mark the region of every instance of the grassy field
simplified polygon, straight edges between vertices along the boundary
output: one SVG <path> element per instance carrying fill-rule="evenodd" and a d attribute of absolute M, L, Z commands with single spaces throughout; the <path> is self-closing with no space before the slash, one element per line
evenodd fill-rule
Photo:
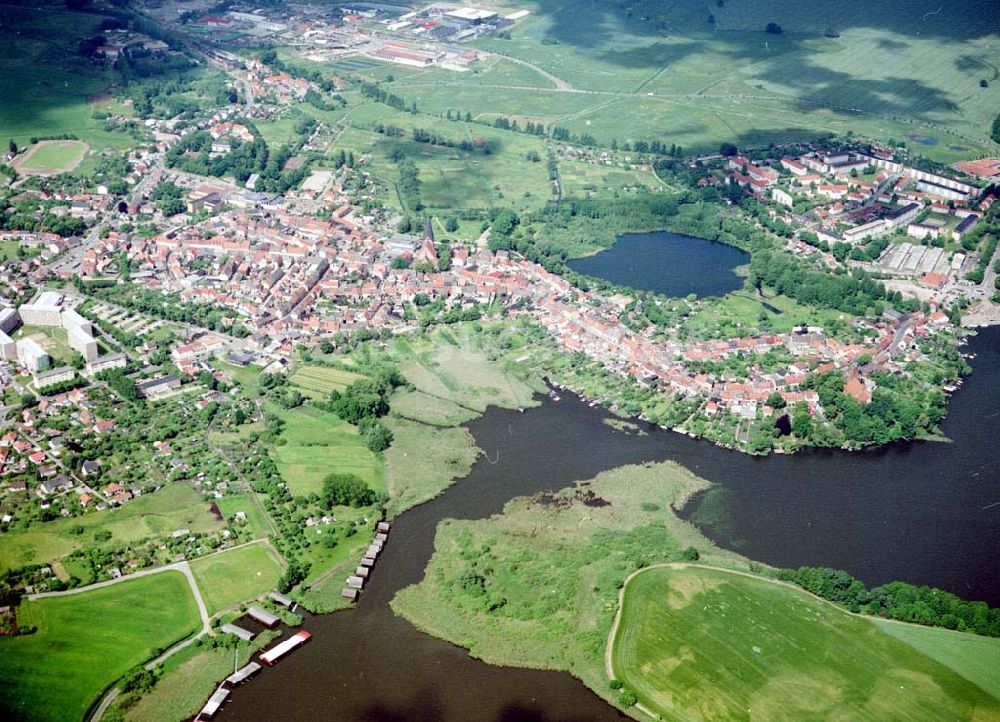
<path fill-rule="evenodd" d="M 286 423 L 281 437 L 286 443 L 273 447 L 273 453 L 279 471 L 294 495 L 305 495 L 319 491 L 326 476 L 334 472 L 357 474 L 373 488 L 380 489 L 384 487 L 381 461 L 364 444 L 355 427 L 342 421 L 335 415 L 312 406 L 307 405 L 291 410 L 273 409 Z"/>
<path fill-rule="evenodd" d="M 684 322 L 684 326 L 694 338 L 717 338 L 762 333 L 762 318 L 766 318 L 766 332 L 787 333 L 797 326 L 806 325 L 823 326 L 834 321 L 849 322 L 852 317 L 841 312 L 804 305 L 787 296 L 768 297 L 764 302 L 772 308 L 765 307 L 762 302 L 747 292 L 741 291 L 703 304 Z"/>
<path fill-rule="evenodd" d="M 13 140 L 23 147 L 28 146 L 30 137 L 71 133 L 95 149 L 109 148 L 124 149 L 135 143 L 130 135 L 105 131 L 103 122 L 93 117 L 94 112 L 111 107 L 114 100 L 103 94 L 117 78 L 117 74 L 100 64 L 93 64 L 75 52 L 80 41 L 96 34 L 105 16 L 95 13 L 68 12 L 63 3 L 43 2 L 21 7 L 6 5 L 3 12 L 4 21 L 0 33 L 0 64 L 4 69 L 0 81 L 0 138 Z"/>
<path fill-rule="evenodd" d="M 254 500 L 252 493 L 230 495 L 216 501 L 223 516 L 227 520 L 239 511 L 246 513 L 247 523 L 253 532 L 254 538 L 263 538 L 268 536 L 272 531 L 262 507 Z"/>
<path fill-rule="evenodd" d="M 397 339 L 391 350 L 405 378 L 420 391 L 428 395 L 480 413 L 490 404 L 508 408 L 534 406 L 533 395 L 537 388 L 531 388 L 513 369 L 491 358 L 478 346 L 473 331 L 459 326 L 448 330 L 436 332 L 425 338 L 417 340 Z"/>
<path fill-rule="evenodd" d="M 889 620 L 873 619 L 872 622 L 884 632 L 910 645 L 920 652 L 944 665 L 975 684 L 995 698 L 1000 699 L 1000 676 L 996 673 L 1000 665 L 1000 643 L 995 639 L 938 628 L 930 628 L 898 623 Z"/>
<path fill-rule="evenodd" d="M 560 178 L 563 194 L 569 197 L 608 197 L 621 190 L 642 187 L 660 191 L 666 188 L 650 170 L 628 170 L 588 163 L 563 160 L 560 164 Z"/>
<path fill-rule="evenodd" d="M 262 367 L 253 365 L 245 366 L 238 366 L 219 361 L 219 368 L 231 376 L 241 387 L 244 396 L 249 397 L 253 397 L 259 395 L 259 388 L 258 381 Z"/>
<path fill-rule="evenodd" d="M 282 437 L 286 443 L 275 446 L 273 452 L 280 472 L 296 496 L 319 492 L 323 479 L 334 471 L 355 472 L 371 486 L 389 494 L 388 511 L 393 515 L 437 495 L 455 479 L 467 474 L 479 453 L 467 431 L 457 426 L 479 415 L 491 404 L 512 408 L 532 406 L 535 389 L 523 380 L 514 367 L 494 359 L 478 345 L 473 330 L 459 325 L 415 339 L 395 339 L 382 360 L 396 364 L 414 390 L 402 390 L 390 400 L 392 414 L 384 421 L 394 434 L 393 444 L 379 458 L 367 450 L 354 428 L 333 415 L 308 405 L 291 410 L 271 409 L 287 422 Z M 302 385 L 333 387 L 357 376 L 346 371 L 307 366 L 292 376 L 293 382 Z M 372 360 L 365 357 L 354 360 L 361 366 Z"/>
<path fill-rule="evenodd" d="M 1000 715 L 1000 702 L 962 674 L 970 657 L 953 654 L 950 648 L 938 647 L 935 655 L 951 663 L 938 662 L 866 619 L 852 615 L 789 586 L 746 575 L 700 567 L 673 568 L 661 567 L 646 570 L 633 577 L 626 587 L 611 656 L 614 675 L 636 693 L 641 704 L 663 717 L 695 720 L 728 719 L 799 720 L 803 719 L 906 720 L 987 719 Z M 987 640 L 971 654 L 974 670 L 1000 665 L 1000 640 Z M 919 637 L 925 630 L 914 627 L 907 633 Z"/>
<path fill-rule="evenodd" d="M 525 157 L 531 151 L 545 158 L 544 139 L 462 122 L 445 122 L 436 117 L 398 112 L 382 104 L 364 101 L 350 110 L 349 126 L 331 152 L 343 149 L 370 156 L 369 170 L 391 189 L 399 178 L 397 164 L 390 158 L 396 150 L 402 151 L 416 166 L 419 172 L 421 201 L 431 213 L 502 205 L 518 211 L 541 207 L 552 195 L 544 162 L 531 162 Z M 369 129 L 376 123 L 429 130 L 454 142 L 478 140 L 489 145 L 491 152 L 470 151 L 415 142 L 409 137 L 390 139 Z M 402 200 L 392 192 L 397 205 Z"/>
<path fill-rule="evenodd" d="M 0 568 L 8 569 L 27 564 L 42 564 L 59 558 L 84 545 L 94 545 L 94 532 L 107 529 L 113 535 L 108 544 L 132 542 L 154 535 L 161 535 L 180 528 L 188 528 L 193 532 L 206 532 L 221 529 L 225 525 L 217 520 L 208 512 L 208 505 L 196 491 L 184 484 L 169 485 L 154 494 L 144 495 L 119 508 L 89 514 L 76 518 L 62 518 L 43 524 L 37 524 L 25 531 L 11 531 L 4 535 L 4 540 L 0 547 Z M 75 535 L 69 530 L 78 524 L 84 528 L 83 534 Z"/>
<path fill-rule="evenodd" d="M 675 516 L 670 508 L 708 484 L 677 465 L 665 463 L 619 468 L 557 494 L 511 500 L 500 515 L 477 521 L 444 520 L 438 527 L 434 553 L 422 582 L 401 591 L 392 602 L 393 609 L 423 630 L 469 649 L 472 655 L 496 664 L 568 670 L 601 695 L 611 700 L 603 663 L 603 654 L 614 615 L 619 585 L 637 567 L 676 558 L 682 549 L 692 545 L 714 563 L 745 564 L 737 555 L 714 548 L 698 531 Z"/>
<path fill-rule="evenodd" d="M 233 672 L 234 654 L 232 649 L 206 648 L 196 644 L 169 658 L 163 665 L 162 674 L 152 690 L 136 699 L 130 695 L 120 696 L 108 711 L 107 719 L 123 719 L 129 722 L 161 722 L 165 720 L 179 720 L 192 718 L 216 688 L 219 681 Z M 248 662 L 255 651 L 265 647 L 278 635 L 278 631 L 266 631 L 251 643 L 239 642 L 235 654 L 236 662 L 240 667 Z"/>
<path fill-rule="evenodd" d="M 851 130 L 876 137 L 906 140 L 926 155 L 947 161 L 989 150 L 988 128 L 1000 100 L 996 58 L 1000 44 L 996 3 L 980 0 L 942 9 L 931 0 L 903 0 L 890 6 L 874 6 L 860 1 L 808 7 L 786 0 L 704 5 L 643 0 L 625 6 L 603 3 L 582 4 L 569 0 L 518 2 L 533 13 L 512 28 L 512 39 L 482 38 L 475 45 L 506 58 L 490 57 L 474 73 L 448 74 L 439 70 L 376 71 L 393 78 L 396 91 L 426 112 L 441 113 L 452 107 L 485 118 L 497 114 L 567 127 L 576 133 L 589 133 L 601 141 L 657 138 L 695 151 L 711 150 L 723 141 L 756 146 Z M 560 89 L 532 67 L 550 72 L 566 84 Z M 783 34 L 764 33 L 767 22 L 781 23 Z"/>
<path fill-rule="evenodd" d="M 69 596 L 22 602 L 18 610 L 19 625 L 35 625 L 39 630 L 33 635 L 0 639 L 0 716 L 10 720 L 80 720 L 104 689 L 130 669 L 152 657 L 159 650 L 195 631 L 199 626 L 198 612 L 185 577 L 177 572 L 166 572 L 121 583 L 110 587 Z"/>
<path fill-rule="evenodd" d="M 80 162 L 87 150 L 86 144 L 79 141 L 66 140 L 68 141 L 44 141 L 32 147 L 24 157 L 17 164 L 19 169 L 26 172 L 39 171 L 57 172 L 72 169 Z"/>
<path fill-rule="evenodd" d="M 514 367 L 494 358 L 480 347 L 471 329 L 460 325 L 414 339 L 397 338 L 388 349 L 388 360 L 396 364 L 414 390 L 402 389 L 391 398 L 391 416 L 385 420 L 394 435 L 393 444 L 385 453 L 385 488 L 390 497 L 388 510 L 391 516 L 436 496 L 454 480 L 468 474 L 479 453 L 470 434 L 459 425 L 478 416 L 490 405 L 512 408 L 533 406 L 534 389 Z"/>
<path fill-rule="evenodd" d="M 351 606 L 351 603 L 341 597 L 344 579 L 352 573 L 364 551 L 370 544 L 374 536 L 373 526 L 366 526 L 350 537 L 340 536 L 336 547 L 329 549 L 321 545 L 311 545 L 305 554 L 312 563 L 309 575 L 304 584 L 293 591 L 292 597 L 312 612 L 328 613 Z M 352 510 L 338 511 L 338 520 L 348 520 Z M 321 533 L 330 533 L 327 529 Z"/>
<path fill-rule="evenodd" d="M 19 241 L 0 241 L 0 261 L 4 261 L 16 258 L 19 246 Z"/>
<path fill-rule="evenodd" d="M 301 138 L 295 131 L 295 125 L 301 118 L 310 117 L 321 123 L 332 126 L 342 121 L 347 114 L 345 110 L 341 109 L 329 111 L 321 111 L 310 105 L 302 103 L 284 106 L 279 113 L 270 119 L 257 121 L 256 124 L 264 140 L 273 148 L 298 142 Z"/>
<path fill-rule="evenodd" d="M 455 402 L 435 396 L 419 390 L 403 390 L 396 393 L 392 398 L 391 406 L 393 415 L 397 415 L 404 418 L 436 426 L 456 426 L 466 422 L 478 416 L 477 412 L 462 406 Z"/>
<path fill-rule="evenodd" d="M 283 572 L 283 565 L 268 543 L 257 543 L 233 550 L 196 559 L 189 564 L 202 593 L 210 616 L 228 607 L 272 590 Z"/>
<path fill-rule="evenodd" d="M 16 341 L 25 338 L 31 338 L 39 344 L 53 360 L 53 365 L 68 364 L 72 358 L 74 352 L 68 345 L 66 330 L 59 327 L 33 326 L 21 326 L 13 336 Z"/>
<path fill-rule="evenodd" d="M 324 396 L 335 390 L 341 391 L 353 382 L 364 378 L 362 375 L 341 369 L 317 366 L 310 366 L 306 365 L 297 369 L 290 377 L 291 382 L 308 392 Z"/>

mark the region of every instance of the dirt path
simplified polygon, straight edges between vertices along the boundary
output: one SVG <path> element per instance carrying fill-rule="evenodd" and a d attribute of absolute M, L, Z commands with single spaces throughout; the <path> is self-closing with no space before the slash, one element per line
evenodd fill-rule
<path fill-rule="evenodd" d="M 73 595 L 111 586 L 137 578 L 169 571 L 178 571 L 185 575 L 194 598 L 198 607 L 202 623 L 202 633 L 211 635 L 210 620 L 204 600 L 194 578 L 193 574 L 187 561 L 182 561 L 153 569 L 143 570 L 114 579 L 108 580 L 85 586 L 63 591 L 47 592 L 29 595 L 28 599 L 33 600 Z"/>
<path fill-rule="evenodd" d="M 566 81 L 536 65 L 527 61 L 510 56 L 494 52 L 493 55 L 526 67 L 536 72 L 544 77 L 555 85 L 555 89 L 559 92 L 576 92 L 576 89 Z"/>

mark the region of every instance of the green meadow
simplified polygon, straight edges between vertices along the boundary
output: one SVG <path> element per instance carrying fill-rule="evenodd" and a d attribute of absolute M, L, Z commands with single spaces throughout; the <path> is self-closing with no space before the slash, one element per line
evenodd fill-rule
<path fill-rule="evenodd" d="M 387 203 L 403 212 L 416 213 L 415 200 L 398 192 L 399 169 L 392 156 L 400 150 L 419 170 L 421 203 L 431 215 L 500 206 L 522 212 L 540 209 L 554 197 L 546 166 L 547 139 L 490 127 L 496 117 L 566 128 L 576 135 L 591 135 L 600 146 L 645 139 L 682 146 L 686 153 L 715 152 L 722 141 L 752 148 L 851 133 L 904 143 L 927 157 L 947 163 L 1000 151 L 987 135 L 1000 100 L 1000 33 L 982 18 L 1000 19 L 994 4 L 980 0 L 940 10 L 931 0 L 903 0 L 889 8 L 856 1 L 821 7 L 757 1 L 710 5 L 644 0 L 624 6 L 556 0 L 514 3 L 532 12 L 510 28 L 510 38 L 488 37 L 473 42 L 483 55 L 468 72 L 405 67 L 352 58 L 323 66 L 282 51 L 284 61 L 376 82 L 419 109 L 414 115 L 365 98 L 354 88 L 343 91 L 348 107 L 324 113 L 301 103 L 258 125 L 265 138 L 275 146 L 295 140 L 295 120 L 307 114 L 329 124 L 337 136 L 328 153 L 347 151 L 367 157 L 366 168 L 387 190 Z M 630 188 L 663 186 L 652 173 L 562 160 L 559 167 L 563 196 L 608 196 Z M 413 142 L 412 130 L 428 130 L 455 143 L 485 141 L 491 153 Z M 378 124 L 403 128 L 406 136 L 393 138 L 374 132 Z M 780 35 L 763 31 L 769 21 L 783 25 Z M 459 114 L 463 121 L 444 119 L 449 114 Z"/>
<path fill-rule="evenodd" d="M 247 524 L 252 531 L 255 538 L 265 538 L 272 532 L 268 519 L 262 506 L 255 497 L 253 491 L 242 494 L 227 495 L 215 501 L 226 520 L 234 516 L 237 512 L 243 512 L 246 516 Z"/>
<path fill-rule="evenodd" d="M 671 509 L 708 484 L 680 466 L 670 463 L 622 466 L 552 494 L 511 499 L 500 514 L 481 520 L 445 520 L 437 526 L 434 552 L 421 582 L 401 590 L 392 601 L 392 609 L 422 630 L 468 649 L 471 655 L 492 664 L 570 671 L 605 699 L 613 700 L 604 669 L 604 651 L 614 616 L 620 584 L 630 573 L 643 566 L 678 558 L 686 547 L 695 546 L 704 558 L 723 564 L 746 564 L 737 555 L 716 548 L 693 527 L 677 517 Z"/>
<path fill-rule="evenodd" d="M 106 719 L 123 719 L 129 722 L 162 722 L 166 720 L 180 720 L 192 718 L 196 714 L 218 686 L 218 682 L 233 672 L 234 655 L 239 666 L 245 665 L 257 650 L 267 646 L 267 641 L 277 635 L 277 631 L 267 631 L 250 643 L 239 642 L 236 653 L 227 648 L 208 648 L 196 644 L 167 659 L 163 665 L 163 674 L 151 691 L 141 695 L 120 695 L 108 710 Z"/>
<path fill-rule="evenodd" d="M 391 516 L 435 497 L 455 480 L 468 474 L 480 453 L 470 433 L 463 427 L 441 427 L 399 418 L 390 418 L 386 422 L 394 437 L 392 446 L 384 452 L 386 490 L 390 497 L 387 509 Z"/>
<path fill-rule="evenodd" d="M 516 3 L 532 13 L 511 28 L 511 38 L 482 38 L 474 45 L 491 54 L 467 73 L 387 67 L 369 71 L 371 79 L 393 78 L 392 91 L 417 104 L 422 112 L 440 114 L 455 108 L 482 120 L 501 115 L 566 127 L 577 133 L 589 133 L 605 145 L 612 139 L 658 139 L 700 152 L 713 150 L 724 141 L 746 146 L 801 140 L 830 132 L 849 132 L 905 141 L 925 155 L 947 162 L 997 149 L 988 139 L 989 126 L 1000 104 L 1000 73 L 996 61 L 1000 43 L 996 5 L 985 0 L 944 7 L 932 0 L 905 0 L 888 6 L 852 0 L 846 3 L 804 5 L 790 0 L 699 4 L 642 0 L 625 6 L 564 0 Z M 782 25 L 781 35 L 763 32 L 769 21 Z M 543 70 L 564 83 L 559 89 Z"/>
<path fill-rule="evenodd" d="M 961 644 L 969 635 L 928 629 L 907 625 L 899 633 L 786 585 L 731 571 L 692 566 L 651 568 L 635 574 L 626 585 L 610 657 L 613 674 L 653 714 L 672 719 L 707 720 L 900 719 L 915 720 L 966 720 L 995 719 L 1000 713 L 1000 700 L 996 695 L 995 671 L 1000 665 L 1000 640 L 976 638 L 971 646 Z M 987 670 L 993 670 L 992 681 L 986 677 Z"/>
<path fill-rule="evenodd" d="M 382 422 L 393 432 L 392 446 L 377 456 L 367 450 L 354 427 L 308 404 L 291 411 L 273 410 L 286 420 L 281 442 L 273 451 L 279 470 L 296 496 L 320 491 L 323 477 L 334 471 L 352 472 L 388 495 L 387 511 L 391 517 L 435 496 L 469 471 L 480 453 L 468 431 L 460 425 L 480 415 L 490 404 L 510 408 L 533 406 L 536 388 L 515 365 L 496 359 L 481 346 L 482 341 L 470 325 L 460 324 L 412 338 L 395 338 L 383 351 L 360 347 L 352 356 L 339 358 L 342 364 L 349 361 L 360 369 L 383 364 L 395 365 L 409 383 L 390 397 L 390 413 Z M 323 368 L 323 372 L 343 374 L 348 372 Z"/>
<path fill-rule="evenodd" d="M 356 474 L 374 489 L 384 488 L 382 463 L 364 444 L 355 427 L 339 419 L 336 415 L 307 404 L 294 409 L 284 410 L 276 407 L 272 410 L 284 420 L 285 426 L 280 438 L 283 442 L 273 447 L 273 455 L 279 471 L 292 493 L 297 496 L 320 492 L 324 478 L 334 472 Z"/>
<path fill-rule="evenodd" d="M 33 147 L 27 156 L 20 162 L 19 167 L 26 171 L 60 171 L 68 169 L 79 161 L 87 150 L 87 146 L 79 141 L 66 140 L 68 141 L 45 141 Z"/>
<path fill-rule="evenodd" d="M 37 626 L 35 634 L 0 639 L 0 715 L 7 719 L 61 722 L 82 719 L 106 688 L 135 666 L 140 665 L 167 647 L 194 632 L 200 627 L 198 611 L 186 579 L 181 573 L 172 571 L 131 580 L 100 589 L 60 597 L 23 601 L 17 610 L 19 626 Z"/>
<path fill-rule="evenodd" d="M 108 107 L 112 101 L 105 94 L 117 75 L 102 64 L 92 63 L 75 52 L 80 41 L 97 33 L 105 15 L 68 11 L 63 3 L 42 2 L 24 6 L 4 5 L 3 23 L 0 27 L 0 63 L 5 71 L 0 76 L 0 135 L 6 148 L 7 139 L 12 139 L 21 147 L 27 146 L 31 137 L 69 133 L 88 143 L 92 149 L 110 148 L 124 149 L 135 143 L 128 134 L 107 132 L 102 121 L 93 118 L 94 111 Z"/>
<path fill-rule="evenodd" d="M 386 200 L 398 207 L 412 211 L 394 188 L 400 177 L 397 165 L 391 156 L 397 149 L 415 164 L 419 172 L 421 202 L 430 212 L 482 208 L 502 205 L 520 211 L 542 205 L 553 197 L 545 165 L 545 142 L 539 138 L 464 122 L 444 122 L 434 117 L 397 112 L 385 105 L 366 101 L 351 110 L 349 126 L 329 152 L 336 153 L 341 149 L 369 155 L 368 170 L 390 190 Z M 490 153 L 416 142 L 409 137 L 390 138 L 372 131 L 376 123 L 427 130 L 458 144 L 464 141 L 482 141 L 490 147 Z M 529 153 L 537 154 L 541 161 L 527 160 Z"/>
<path fill-rule="evenodd" d="M 422 393 L 481 414 L 490 404 L 508 408 L 534 406 L 533 395 L 537 390 L 524 381 L 518 369 L 495 359 L 482 347 L 470 328 L 460 325 L 414 340 L 397 338 L 390 347 L 390 356 L 397 362 L 404 377 Z"/>
<path fill-rule="evenodd" d="M 361 375 L 353 372 L 335 368 L 305 365 L 299 368 L 291 375 L 290 381 L 308 392 L 325 396 L 334 390 L 341 391 L 353 382 L 365 378 Z"/>
<path fill-rule="evenodd" d="M 214 615 L 226 608 L 274 589 L 283 571 L 283 565 L 269 543 L 256 543 L 228 551 L 195 559 L 189 564 L 204 598 L 210 615 Z"/>

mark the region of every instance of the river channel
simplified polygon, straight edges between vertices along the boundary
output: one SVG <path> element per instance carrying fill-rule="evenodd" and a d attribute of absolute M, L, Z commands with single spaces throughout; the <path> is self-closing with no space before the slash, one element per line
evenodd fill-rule
<path fill-rule="evenodd" d="M 1000 485 L 992 456 L 998 430 L 996 401 L 1000 398 L 1000 327 L 983 331 L 968 346 L 975 372 L 952 400 L 944 430 L 955 443 L 918 442 L 865 452 L 819 451 L 757 459 L 678 434 L 647 427 L 646 437 L 614 431 L 604 423 L 605 413 L 568 394 L 523 413 L 492 408 L 468 427 L 495 465 L 480 459 L 470 474 L 433 501 L 406 512 L 394 522 L 390 540 L 356 609 L 306 620 L 314 640 L 235 693 L 220 718 L 234 720 L 439 720 L 499 722 L 595 721 L 625 719 L 568 674 L 491 666 L 470 658 L 464 650 L 424 634 L 393 614 L 387 604 L 398 590 L 421 579 L 432 550 L 435 527 L 444 518 L 482 518 L 498 512 L 511 497 L 561 488 L 610 468 L 650 460 L 674 459 L 718 485 L 684 512 L 691 518 L 712 517 L 702 528 L 714 540 L 755 559 L 777 565 L 817 564 L 843 568 L 872 585 L 896 579 L 942 587 L 966 597 L 1000 604 L 1000 503 Z"/>
<path fill-rule="evenodd" d="M 491 408 L 467 427 L 493 464 L 481 458 L 469 474 L 436 499 L 407 512 L 394 521 L 390 539 L 357 606 L 341 613 L 308 617 L 304 626 L 314 634 L 311 642 L 235 692 L 219 717 L 224 720 L 293 720 L 499 722 L 592 722 L 627 719 L 568 674 L 489 665 L 470 658 L 465 650 L 422 633 L 393 614 L 388 604 L 399 589 L 420 581 L 432 552 L 436 526 L 444 518 L 475 519 L 496 514 L 513 497 L 555 490 L 624 464 L 671 459 L 715 483 L 682 512 L 717 543 L 757 560 L 780 566 L 825 565 L 844 569 L 871 585 L 898 579 L 941 587 L 967 598 L 1000 604 L 1000 484 L 992 455 L 1000 396 L 1000 327 L 983 331 L 966 349 L 975 354 L 973 375 L 951 401 L 943 430 L 955 443 L 917 442 L 864 452 L 810 451 L 758 459 L 644 424 L 647 435 L 626 434 L 604 424 L 607 415 L 568 393 L 523 412 Z M 750 258 L 739 249 L 678 234 L 658 233 L 623 235 L 611 249 L 570 264 L 577 271 L 670 296 L 719 296 L 742 287 L 742 280 L 732 271 Z"/>

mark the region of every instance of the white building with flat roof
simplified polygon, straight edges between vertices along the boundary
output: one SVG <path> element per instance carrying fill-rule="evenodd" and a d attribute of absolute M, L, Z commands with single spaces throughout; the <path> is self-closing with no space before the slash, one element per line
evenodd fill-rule
<path fill-rule="evenodd" d="M 772 186 L 771 191 L 772 198 L 777 202 L 788 207 L 793 207 L 794 203 L 794 200 L 791 194 L 780 188 Z"/>
<path fill-rule="evenodd" d="M 46 370 L 50 365 L 51 359 L 44 349 L 35 341 L 30 338 L 24 338 L 16 342 L 16 353 L 18 362 L 32 373 L 36 373 Z"/>
<path fill-rule="evenodd" d="M 5 360 L 11 361 L 16 360 L 17 356 L 16 344 L 6 332 L 0 331 L 0 356 Z"/>
<path fill-rule="evenodd" d="M 31 303 L 23 305 L 18 309 L 23 324 L 39 326 L 61 326 L 61 316 L 63 309 L 64 298 L 62 294 L 50 291 L 45 291 Z"/>
<path fill-rule="evenodd" d="M 0 331 L 6 334 L 9 334 L 16 330 L 21 324 L 21 319 L 17 309 L 12 307 L 4 307 L 0 309 Z"/>
<path fill-rule="evenodd" d="M 82 355 L 87 362 L 92 362 L 97 359 L 99 352 L 97 343 L 93 336 L 83 326 L 71 326 L 67 332 L 67 340 L 68 346 Z"/>
<path fill-rule="evenodd" d="M 76 373 L 72 367 L 68 366 L 63 366 L 36 374 L 34 386 L 38 389 L 47 388 L 47 387 L 73 380 Z"/>
<path fill-rule="evenodd" d="M 62 312 L 60 322 L 62 327 L 67 330 L 73 327 L 80 327 L 89 334 L 93 335 L 92 325 L 90 321 L 81 315 L 73 309 L 65 308 Z"/>
<path fill-rule="evenodd" d="M 128 360 L 124 353 L 112 353 L 104 356 L 100 356 L 89 363 L 87 369 L 92 374 L 96 374 L 108 370 L 116 368 L 123 368 L 127 366 Z"/>
<path fill-rule="evenodd" d="M 498 17 L 498 13 L 494 11 L 468 7 L 462 7 L 457 9 L 446 12 L 445 15 L 448 19 L 462 23 L 475 24 L 480 24 L 486 21 L 494 19 Z"/>

